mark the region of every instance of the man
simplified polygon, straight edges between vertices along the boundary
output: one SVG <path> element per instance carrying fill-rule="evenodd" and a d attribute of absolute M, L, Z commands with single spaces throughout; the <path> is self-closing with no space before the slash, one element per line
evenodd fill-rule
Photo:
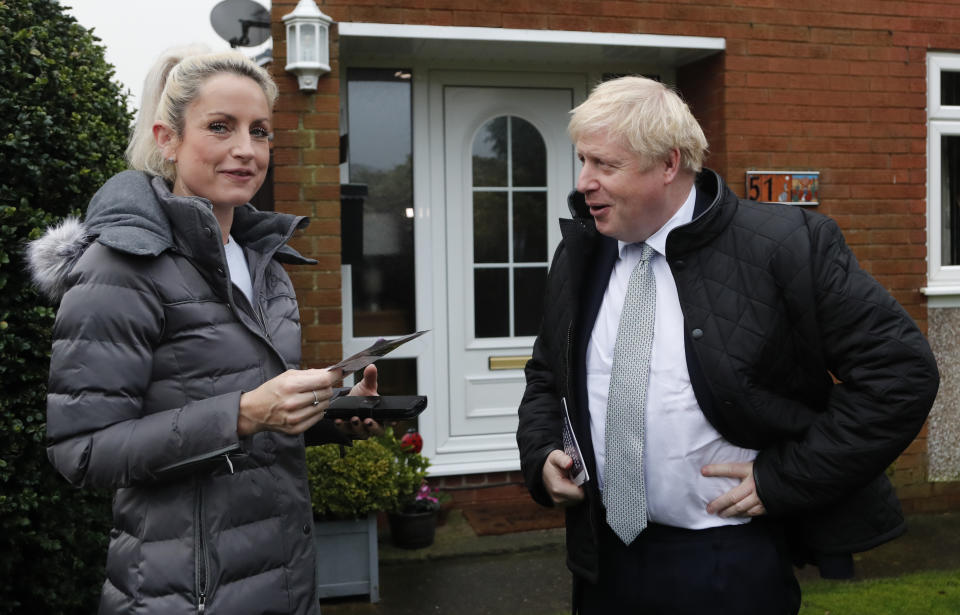
<path fill-rule="evenodd" d="M 716 613 L 776 615 L 798 612 L 801 597 L 791 563 L 816 562 L 824 575 L 851 574 L 849 554 L 871 548 L 904 532 L 903 516 L 883 471 L 919 433 L 940 382 L 936 364 L 923 335 L 896 301 L 858 265 L 834 222 L 805 208 L 758 204 L 738 199 L 717 174 L 701 166 L 708 143 L 688 108 L 676 94 L 655 81 L 630 76 L 601 84 L 572 114 L 569 131 L 583 165 L 570 205 L 573 220 L 561 220 L 562 240 L 551 265 L 544 320 L 526 371 L 527 387 L 519 411 L 518 441 L 525 482 L 540 504 L 566 506 L 568 565 L 574 574 L 575 613 Z M 590 480 L 578 487 L 570 478 L 572 459 L 562 449 L 563 407 L 567 410 Z"/>

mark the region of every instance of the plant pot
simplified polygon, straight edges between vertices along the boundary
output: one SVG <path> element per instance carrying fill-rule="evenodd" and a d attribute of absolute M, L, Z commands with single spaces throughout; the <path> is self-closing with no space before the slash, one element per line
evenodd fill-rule
<path fill-rule="evenodd" d="M 389 521 L 392 543 L 397 547 L 409 549 L 423 548 L 431 545 L 434 541 L 437 518 L 437 511 L 405 513 L 389 513 Z"/>
<path fill-rule="evenodd" d="M 377 516 L 375 512 L 362 519 L 352 520 L 315 520 L 314 533 L 317 555 L 316 575 L 317 579 L 317 598 L 324 598 L 368 594 L 371 602 L 379 602 L 379 584 L 377 530 Z"/>

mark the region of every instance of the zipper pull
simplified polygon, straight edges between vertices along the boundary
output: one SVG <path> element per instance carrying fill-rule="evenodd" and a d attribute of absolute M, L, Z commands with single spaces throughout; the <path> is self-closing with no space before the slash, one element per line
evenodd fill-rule
<path fill-rule="evenodd" d="M 201 592 L 198 598 L 198 613 L 203 614 L 205 611 L 205 593 Z"/>
<path fill-rule="evenodd" d="M 228 453 L 225 453 L 224 456 L 229 468 L 230 472 L 231 475 L 235 473 L 234 471 L 234 467 Z"/>

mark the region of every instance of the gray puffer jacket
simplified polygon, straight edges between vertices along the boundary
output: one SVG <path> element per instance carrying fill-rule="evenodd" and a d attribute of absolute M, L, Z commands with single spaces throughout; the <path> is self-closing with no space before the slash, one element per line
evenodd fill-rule
<path fill-rule="evenodd" d="M 202 198 L 173 196 L 163 180 L 129 170 L 111 178 L 93 198 L 84 224 L 70 220 L 30 246 L 31 269 L 38 285 L 60 303 L 53 334 L 48 401 L 49 460 L 73 484 L 115 488 L 111 538 L 99 613 L 181 613 L 244 614 L 317 613 L 311 513 L 302 439 L 266 431 L 241 439 L 236 432 L 240 395 L 288 369 L 299 367 L 301 334 L 295 293 L 281 263 L 313 264 L 285 245 L 296 229 L 307 225 L 306 218 L 258 211 L 250 205 L 237 208 L 231 233 L 245 251 L 253 282 L 255 306 L 231 284 L 219 231 L 210 203 Z"/>

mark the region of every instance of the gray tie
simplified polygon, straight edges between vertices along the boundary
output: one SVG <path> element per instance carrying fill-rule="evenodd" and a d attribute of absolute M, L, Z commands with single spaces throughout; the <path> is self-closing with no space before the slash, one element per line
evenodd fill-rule
<path fill-rule="evenodd" d="M 656 296 L 656 282 L 650 261 L 654 250 L 643 242 L 641 258 L 631 275 L 621 316 L 614 351 L 608 396 L 605 435 L 605 461 L 603 502 L 607 511 L 607 522 L 624 543 L 629 545 L 647 525 L 647 508 L 642 463 L 644 440 L 645 409 L 654 331 Z"/>

